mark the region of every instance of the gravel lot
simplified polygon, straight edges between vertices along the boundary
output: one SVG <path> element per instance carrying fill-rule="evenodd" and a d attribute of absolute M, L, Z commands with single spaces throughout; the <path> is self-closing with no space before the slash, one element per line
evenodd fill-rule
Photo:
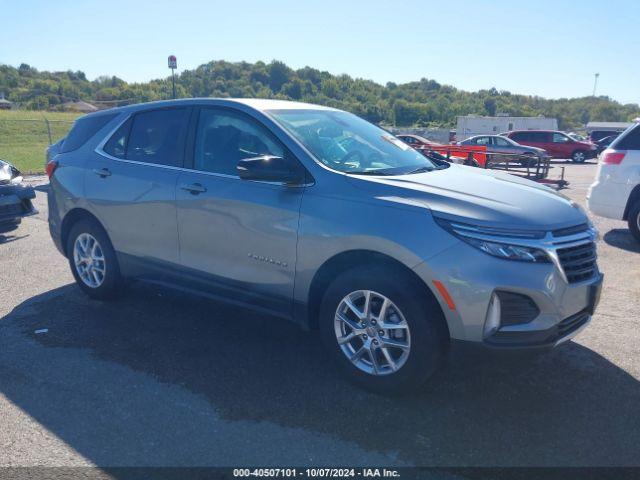
<path fill-rule="evenodd" d="M 123 299 L 109 304 L 88 300 L 74 284 L 66 262 L 51 243 L 46 222 L 46 184 L 42 178 L 31 178 L 37 186 L 39 215 L 27 219 L 14 234 L 0 239 L 0 465 L 27 466 L 97 465 L 101 466 L 360 465 L 551 466 L 640 465 L 640 249 L 621 222 L 593 218 L 601 233 L 598 250 L 605 283 L 599 310 L 591 325 L 575 340 L 545 355 L 452 354 L 445 368 L 420 393 L 404 398 L 388 398 L 368 394 L 346 383 L 325 360 L 316 337 L 278 320 L 156 288 L 136 284 Z M 581 203 L 596 171 L 594 163 L 566 166 L 566 178 L 572 183 L 565 193 Z M 558 175 L 562 162 L 555 164 L 554 175 Z"/>

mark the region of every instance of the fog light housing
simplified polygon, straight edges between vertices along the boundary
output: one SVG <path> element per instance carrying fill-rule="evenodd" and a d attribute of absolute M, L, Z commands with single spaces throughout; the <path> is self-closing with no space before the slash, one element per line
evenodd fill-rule
<path fill-rule="evenodd" d="M 484 326 L 483 331 L 483 337 L 486 339 L 493 335 L 497 331 L 500 326 L 501 310 L 501 304 L 499 296 L 495 293 L 493 293 L 488 308 Z"/>

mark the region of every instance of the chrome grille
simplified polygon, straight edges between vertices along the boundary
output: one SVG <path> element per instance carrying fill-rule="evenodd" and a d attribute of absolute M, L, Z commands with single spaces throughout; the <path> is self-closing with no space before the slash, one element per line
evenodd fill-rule
<path fill-rule="evenodd" d="M 558 258 L 569 283 L 575 283 L 589 279 L 595 274 L 597 269 L 596 260 L 597 256 L 595 243 L 590 242 L 575 246 L 564 248 L 559 248 L 557 251 Z"/>

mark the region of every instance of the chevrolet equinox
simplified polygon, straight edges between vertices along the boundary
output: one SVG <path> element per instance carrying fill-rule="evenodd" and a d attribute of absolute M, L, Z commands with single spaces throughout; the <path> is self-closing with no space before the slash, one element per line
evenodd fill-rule
<path fill-rule="evenodd" d="M 549 188 L 508 174 L 449 164 L 436 164 L 387 132 L 350 113 L 326 107 L 275 100 L 191 99 L 134 105 L 90 114 L 78 120 L 46 169 L 50 177 L 49 226 L 55 245 L 67 258 L 78 286 L 93 299 L 113 299 L 127 277 L 167 285 L 289 319 L 308 329 L 317 330 L 332 357 L 354 381 L 375 391 L 394 392 L 420 385 L 433 373 L 450 341 L 457 340 L 497 348 L 553 347 L 571 338 L 591 320 L 599 295 L 602 276 L 596 263 L 595 231 L 582 208 Z"/>

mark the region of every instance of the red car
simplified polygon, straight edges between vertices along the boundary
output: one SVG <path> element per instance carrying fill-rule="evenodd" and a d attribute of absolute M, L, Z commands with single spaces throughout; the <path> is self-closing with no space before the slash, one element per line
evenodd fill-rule
<path fill-rule="evenodd" d="M 587 159 L 597 157 L 597 146 L 592 143 L 579 141 L 575 140 L 568 135 L 560 131 L 544 130 L 516 130 L 501 134 L 511 139 L 520 144 L 544 149 L 552 158 L 569 159 L 576 163 L 582 163 Z"/>

